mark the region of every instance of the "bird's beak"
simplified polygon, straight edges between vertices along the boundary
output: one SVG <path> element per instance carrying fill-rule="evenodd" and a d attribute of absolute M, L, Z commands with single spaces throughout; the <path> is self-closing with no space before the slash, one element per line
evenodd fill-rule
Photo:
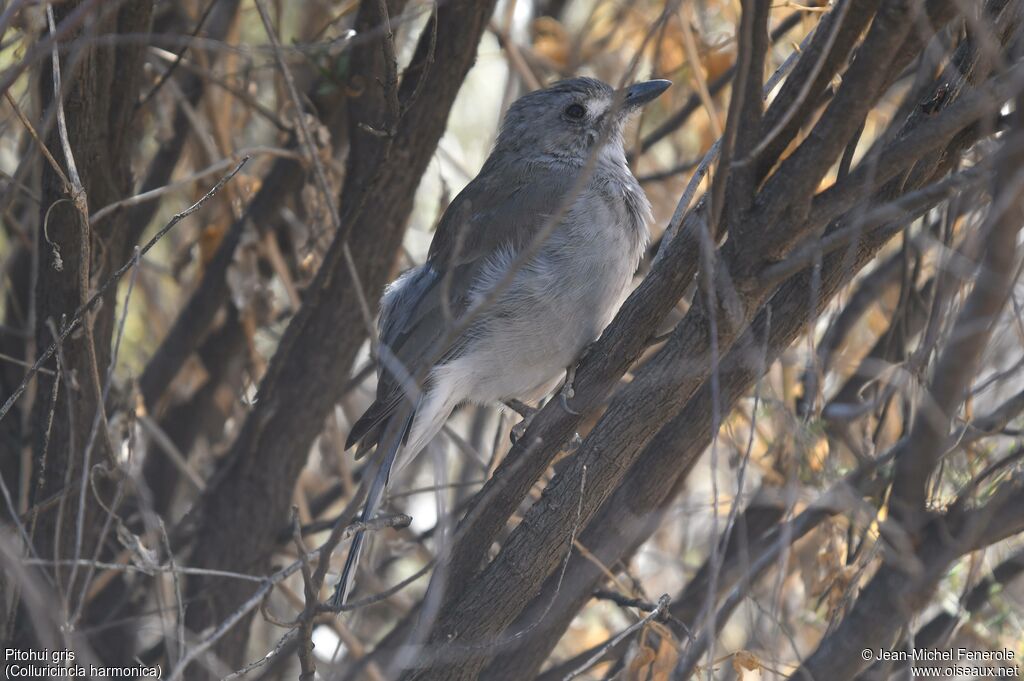
<path fill-rule="evenodd" d="M 671 86 L 671 81 L 662 79 L 657 79 L 634 84 L 624 89 L 623 110 L 627 112 L 635 110 L 655 99 Z"/>

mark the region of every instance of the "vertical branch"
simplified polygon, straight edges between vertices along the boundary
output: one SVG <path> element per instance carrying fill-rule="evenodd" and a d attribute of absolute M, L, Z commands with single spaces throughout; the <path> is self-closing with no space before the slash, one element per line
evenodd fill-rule
<path fill-rule="evenodd" d="M 1023 98 L 1018 97 L 1011 131 L 1006 136 L 1000 149 L 993 198 L 984 230 L 985 251 L 977 270 L 976 282 L 953 327 L 949 341 L 935 365 L 927 396 L 910 432 L 906 454 L 898 461 L 891 502 L 894 515 L 906 522 L 911 533 L 920 528 L 927 508 L 927 489 L 928 481 L 943 453 L 941 445 L 949 430 L 953 417 L 963 402 L 1016 277 L 1017 269 L 1017 237 L 1024 223 L 1024 119 Z"/>
<path fill-rule="evenodd" d="M 738 45 L 737 66 L 730 101 L 726 128 L 723 134 L 718 169 L 712 184 L 711 201 L 711 225 L 713 235 L 721 234 L 726 225 L 722 223 L 723 209 L 728 205 L 726 220 L 729 228 L 737 227 L 741 216 L 745 215 L 753 201 L 755 187 L 754 169 L 748 165 L 733 168 L 733 159 L 738 149 L 741 158 L 756 140 L 761 124 L 763 101 L 761 93 L 768 39 L 767 25 L 771 3 L 766 0 L 745 0 L 737 37 Z"/>

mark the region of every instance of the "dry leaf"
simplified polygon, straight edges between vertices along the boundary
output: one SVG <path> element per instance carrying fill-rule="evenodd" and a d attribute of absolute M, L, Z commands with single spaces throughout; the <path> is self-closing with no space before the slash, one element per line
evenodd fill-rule
<path fill-rule="evenodd" d="M 533 43 L 533 49 L 536 54 L 550 61 L 560 67 L 566 66 L 568 62 L 571 48 L 571 40 L 561 23 L 550 17 L 541 17 L 534 20 L 532 25 Z"/>
<path fill-rule="evenodd" d="M 637 648 L 626 669 L 626 679 L 629 681 L 635 681 L 644 678 L 646 668 L 657 658 L 657 652 L 652 648 L 645 644 L 640 644 Z"/>
<path fill-rule="evenodd" d="M 740 650 L 732 655 L 732 665 L 734 670 L 739 678 L 743 679 L 745 672 L 760 672 L 763 666 L 758 657 L 751 652 L 746 650 Z"/>
<path fill-rule="evenodd" d="M 657 648 L 652 648 L 647 637 L 642 637 L 648 642 L 642 643 L 627 668 L 625 677 L 626 681 L 668 681 L 678 661 L 678 645 L 674 638 L 666 634 L 664 627 L 660 627 Z"/>

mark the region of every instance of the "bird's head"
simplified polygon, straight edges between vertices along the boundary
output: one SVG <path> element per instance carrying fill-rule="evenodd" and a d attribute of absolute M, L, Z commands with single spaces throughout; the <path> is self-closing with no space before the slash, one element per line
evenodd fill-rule
<path fill-rule="evenodd" d="M 630 116 L 665 91 L 672 84 L 666 80 L 653 80 L 639 83 L 617 90 L 597 79 L 581 77 L 558 82 L 548 88 L 527 94 L 511 105 L 504 119 L 495 150 L 513 151 L 532 157 L 552 156 L 570 160 L 584 161 L 598 143 L 620 153 L 623 145 L 622 130 Z"/>

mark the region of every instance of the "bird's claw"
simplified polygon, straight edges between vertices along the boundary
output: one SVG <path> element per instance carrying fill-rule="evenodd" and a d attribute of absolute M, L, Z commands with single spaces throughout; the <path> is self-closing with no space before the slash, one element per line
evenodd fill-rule
<path fill-rule="evenodd" d="M 522 420 L 513 426 L 510 432 L 510 441 L 514 446 L 525 433 L 533 418 L 539 410 L 529 406 L 519 400 L 513 399 L 503 401 L 506 406 L 522 416 Z"/>
<path fill-rule="evenodd" d="M 504 405 L 521 416 L 522 416 L 524 420 L 531 418 L 538 410 L 517 399 L 508 399 L 503 401 Z"/>
<path fill-rule="evenodd" d="M 578 363 L 575 363 L 566 368 L 566 377 L 559 394 L 560 403 L 564 410 L 573 416 L 579 416 L 581 413 L 569 406 L 568 400 L 575 398 L 574 384 Z M 580 360 L 585 357 L 589 349 L 589 345 L 580 356 Z"/>
<path fill-rule="evenodd" d="M 532 419 L 528 417 L 513 426 L 510 432 L 510 442 L 514 445 L 524 436 Z"/>
<path fill-rule="evenodd" d="M 560 402 L 563 409 L 570 414 L 578 417 L 581 413 L 574 409 L 568 404 L 568 400 L 573 398 L 575 396 L 575 392 L 570 384 L 566 383 L 560 392 L 559 397 Z"/>

